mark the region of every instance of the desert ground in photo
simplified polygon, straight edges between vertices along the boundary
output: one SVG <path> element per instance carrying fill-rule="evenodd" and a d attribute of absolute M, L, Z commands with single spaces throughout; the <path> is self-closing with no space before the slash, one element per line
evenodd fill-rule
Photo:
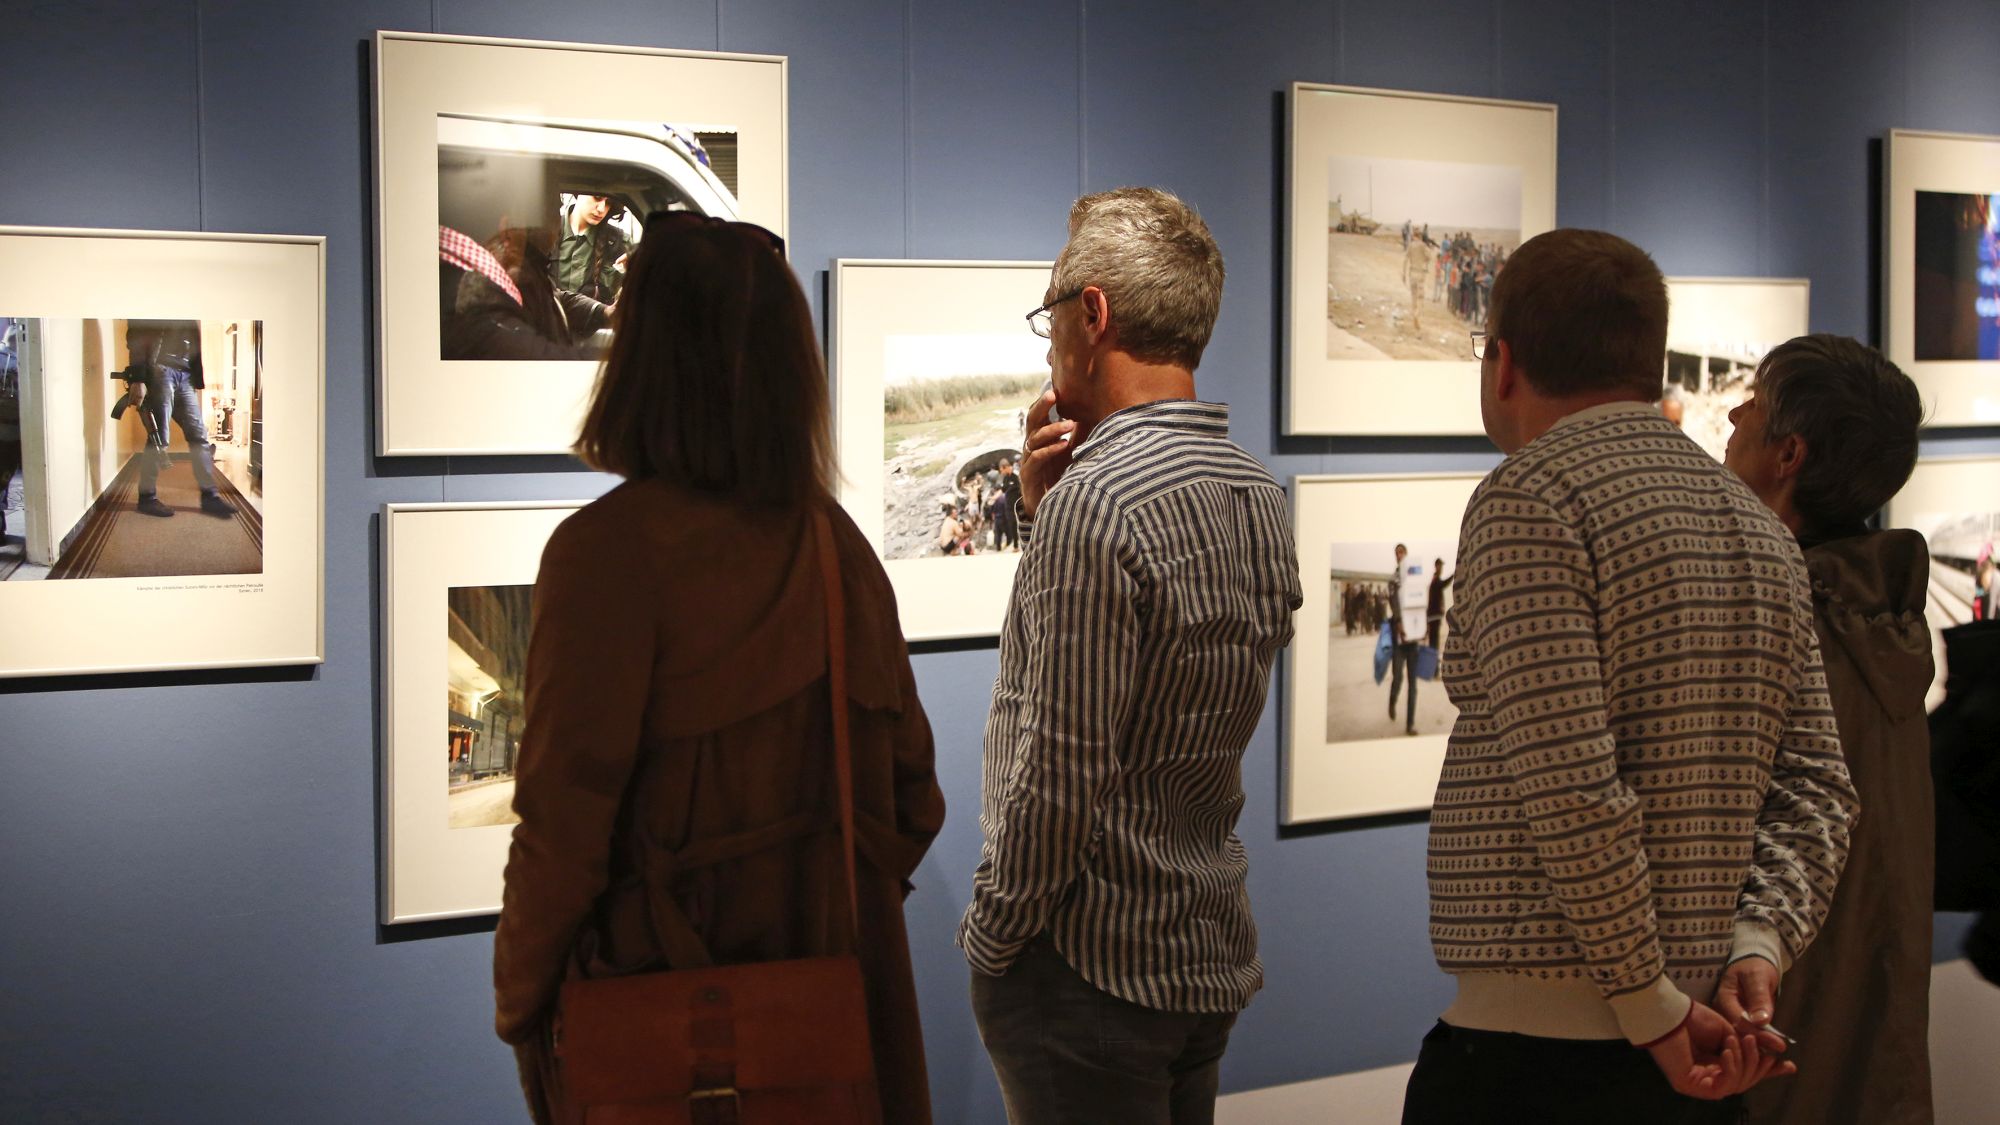
<path fill-rule="evenodd" d="M 1423 280 L 1424 297 L 1412 312 L 1409 285 L 1404 276 L 1405 249 L 1399 227 L 1386 225 L 1372 234 L 1328 232 L 1327 359 L 1336 360 L 1430 359 L 1437 360 L 1472 360 L 1469 331 L 1481 327 L 1456 317 L 1443 303 L 1431 299 L 1433 288 L 1430 278 Z M 1473 228 L 1469 235 L 1481 245 L 1496 243 L 1509 255 L 1519 244 L 1519 231 Z M 1442 232 L 1433 226 L 1434 238 Z"/>

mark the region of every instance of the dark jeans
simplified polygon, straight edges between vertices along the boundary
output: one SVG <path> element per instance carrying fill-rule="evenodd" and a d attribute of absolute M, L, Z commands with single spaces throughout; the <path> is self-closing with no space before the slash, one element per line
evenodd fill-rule
<path fill-rule="evenodd" d="M 147 381 L 147 400 L 141 408 L 151 419 L 154 429 L 164 442 L 170 420 L 179 427 L 190 449 L 192 466 L 199 489 L 204 493 L 215 492 L 217 487 L 213 466 L 213 445 L 209 441 L 200 408 L 200 391 L 192 386 L 190 376 L 176 369 L 154 366 Z M 137 491 L 141 497 L 156 496 L 158 476 L 163 458 L 149 448 L 142 457 Z"/>
<path fill-rule="evenodd" d="M 1235 1014 L 1165 1012 L 1133 1004 L 1096 988 L 1070 968 L 1045 935 L 1031 943 L 1000 978 L 972 972 L 972 1005 L 981 1036 L 998 1076 L 1010 1125 L 1208 1125 L 1213 1119 L 1220 1065 Z"/>
<path fill-rule="evenodd" d="M 1389 717 L 1394 718 L 1397 699 L 1407 674 L 1409 688 L 1406 709 L 1406 729 L 1413 729 L 1418 680 L 1417 665 L 1420 642 L 1412 640 L 1393 645 L 1391 662 L 1392 676 L 1389 703 Z"/>
<path fill-rule="evenodd" d="M 1741 1098 L 1708 1101 L 1687 1097 L 1673 1090 L 1648 1053 L 1622 1040 L 1567 1040 L 1457 1028 L 1440 1021 L 1424 1038 L 1419 1058 L 1408 1084 L 1402 1125 L 1509 1125 L 1532 1122 L 1536 1125 L 1731 1125 L 1741 1120 Z"/>

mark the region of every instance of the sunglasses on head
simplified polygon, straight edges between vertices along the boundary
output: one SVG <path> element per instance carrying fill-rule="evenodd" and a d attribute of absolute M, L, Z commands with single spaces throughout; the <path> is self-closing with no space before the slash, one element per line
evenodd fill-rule
<path fill-rule="evenodd" d="M 642 230 L 642 238 L 653 234 L 656 229 L 673 230 L 691 230 L 709 226 L 735 228 L 751 235 L 767 245 L 782 258 L 786 254 L 785 242 L 780 236 L 757 224 L 720 218 L 689 211 L 657 210 L 647 215 Z"/>

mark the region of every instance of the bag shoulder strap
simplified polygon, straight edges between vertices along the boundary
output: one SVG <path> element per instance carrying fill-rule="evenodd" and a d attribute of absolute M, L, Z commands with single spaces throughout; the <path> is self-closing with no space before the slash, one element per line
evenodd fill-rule
<path fill-rule="evenodd" d="M 850 929 L 858 949 L 860 940 L 853 790 L 853 776 L 846 675 L 845 602 L 839 558 L 830 523 L 824 507 L 814 507 L 813 520 L 825 589 L 828 672 L 843 858 L 850 912 Z"/>

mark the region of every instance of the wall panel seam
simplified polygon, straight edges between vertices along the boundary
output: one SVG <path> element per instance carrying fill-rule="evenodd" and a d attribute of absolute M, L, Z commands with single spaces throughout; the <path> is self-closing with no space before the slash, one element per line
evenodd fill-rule
<path fill-rule="evenodd" d="M 1345 81 L 1345 0 L 1336 0 L 1332 7 L 1334 39 L 1333 81 L 1336 85 Z"/>
<path fill-rule="evenodd" d="M 1605 227 L 1615 232 L 1618 228 L 1617 203 L 1617 149 L 1619 108 L 1618 103 L 1617 46 L 1618 26 L 1616 0 L 1605 0 L 1608 32 L 1606 40 L 1606 73 L 1607 95 L 1605 202 Z M 1558 208 L 1562 204 L 1558 197 Z M 1558 212 L 1558 223 L 1562 222 Z"/>
<path fill-rule="evenodd" d="M 904 143 L 902 187 L 903 191 L 903 257 L 908 258 L 911 252 L 914 200 L 915 90 L 914 41 L 914 0 L 905 0 L 903 16 L 903 102 L 903 137 Z"/>
<path fill-rule="evenodd" d="M 1757 274 L 1767 277 L 1771 270 L 1768 248 L 1771 237 L 1772 153 L 1771 111 L 1773 98 L 1771 76 L 1772 35 L 1771 26 L 1771 0 L 1763 0 L 1761 7 L 1760 80 L 1760 111 L 1761 115 L 1760 146 L 1760 201 L 1756 258 Z"/>
<path fill-rule="evenodd" d="M 205 47 L 201 0 L 193 0 L 192 7 L 194 44 L 193 119 L 196 154 L 195 171 L 196 230 L 206 230 L 205 207 L 205 190 L 207 157 L 204 125 L 205 109 L 203 96 L 205 80 L 204 69 Z"/>
<path fill-rule="evenodd" d="M 1087 0 L 1077 0 L 1076 34 L 1077 38 L 1076 56 L 1077 112 L 1077 196 L 1081 197 L 1088 191 L 1088 134 L 1087 27 L 1088 23 Z"/>

